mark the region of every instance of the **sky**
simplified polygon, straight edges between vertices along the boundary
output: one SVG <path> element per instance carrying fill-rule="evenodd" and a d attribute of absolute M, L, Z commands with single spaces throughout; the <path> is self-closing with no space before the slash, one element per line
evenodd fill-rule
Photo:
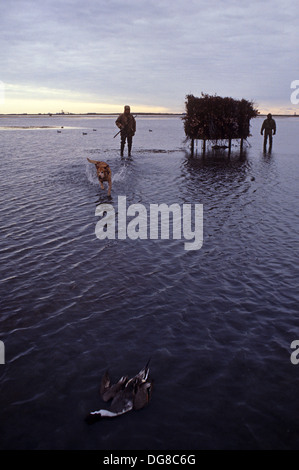
<path fill-rule="evenodd" d="M 175 0 L 0 0 L 2 4 L 0 20 L 0 114 L 19 113 L 56 113 L 61 111 L 75 113 L 121 113 L 124 105 L 130 104 L 132 112 L 158 112 L 181 113 L 185 111 L 186 94 L 198 96 L 202 93 L 250 100 L 261 113 L 299 114 L 299 105 L 291 101 L 292 82 L 298 80 L 298 99 L 299 95 L 299 1 L 293 0 Z"/>

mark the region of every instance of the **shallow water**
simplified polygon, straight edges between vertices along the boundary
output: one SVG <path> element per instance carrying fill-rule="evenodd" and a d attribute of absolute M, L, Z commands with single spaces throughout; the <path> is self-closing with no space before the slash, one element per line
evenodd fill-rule
<path fill-rule="evenodd" d="M 291 342 L 299 338 L 298 295 L 298 152 L 299 118 L 276 118 L 278 130 L 271 155 L 262 153 L 261 117 L 252 121 L 252 133 L 242 157 L 235 146 L 232 154 L 210 152 L 203 158 L 200 151 L 191 159 L 180 117 L 138 116 L 131 160 L 120 158 L 115 116 L 3 117 L 0 132 L 1 292 L 0 337 L 5 346 L 5 364 L 0 366 L 0 447 L 4 449 L 299 449 L 298 401 L 299 367 L 291 363 Z M 117 211 L 118 195 L 126 196 L 128 204 L 203 204 L 203 248 L 186 252 L 183 239 L 157 240 L 99 240 L 95 234 L 97 205 L 111 203 Z M 113 378 L 137 373 L 150 356 L 154 387 L 152 399 L 148 408 L 88 426 L 83 419 L 88 412 L 103 407 L 98 391 L 101 376 L 108 367 Z M 112 198 L 99 188 L 94 166 L 87 162 L 86 158 L 108 161 L 113 173 Z"/>

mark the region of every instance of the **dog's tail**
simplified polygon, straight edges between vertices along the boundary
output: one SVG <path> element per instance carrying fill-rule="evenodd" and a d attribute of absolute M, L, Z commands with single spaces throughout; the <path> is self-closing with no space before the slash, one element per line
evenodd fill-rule
<path fill-rule="evenodd" d="M 91 163 L 95 164 L 99 162 L 98 161 L 92 160 L 88 158 L 86 159 Z"/>

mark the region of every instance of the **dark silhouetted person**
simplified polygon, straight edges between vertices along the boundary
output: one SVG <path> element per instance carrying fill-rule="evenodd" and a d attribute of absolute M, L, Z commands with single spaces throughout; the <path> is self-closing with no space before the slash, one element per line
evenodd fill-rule
<path fill-rule="evenodd" d="M 133 137 L 136 131 L 136 121 L 134 117 L 130 111 L 130 106 L 126 105 L 124 108 L 124 113 L 120 114 L 115 122 L 117 126 L 121 131 L 121 156 L 123 156 L 126 139 L 128 146 L 128 156 L 131 156 L 132 143 Z"/>
<path fill-rule="evenodd" d="M 266 153 L 267 141 L 269 138 L 269 152 L 271 152 L 272 148 L 272 135 L 276 135 L 276 124 L 274 119 L 273 119 L 271 114 L 270 113 L 267 115 L 267 119 L 264 120 L 261 129 L 261 134 L 262 136 L 264 131 L 264 144 L 263 149 Z"/>

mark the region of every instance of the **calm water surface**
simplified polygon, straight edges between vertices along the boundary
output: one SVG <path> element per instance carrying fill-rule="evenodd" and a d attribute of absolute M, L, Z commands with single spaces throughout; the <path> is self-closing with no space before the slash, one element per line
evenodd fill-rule
<path fill-rule="evenodd" d="M 1 283 L 0 339 L 5 343 L 5 364 L 0 366 L 0 447 L 4 449 L 299 449 L 299 367 L 290 362 L 291 342 L 299 338 L 298 289 L 298 190 L 299 161 L 298 148 L 299 118 L 276 118 L 278 130 L 271 155 L 262 153 L 261 117 L 252 121 L 252 135 L 241 158 L 236 146 L 229 160 L 226 153 L 208 153 L 204 159 L 199 152 L 191 159 L 180 117 L 138 117 L 132 159 L 120 159 L 115 117 L 28 117 L 2 118 L 0 123 Z M 95 236 L 96 206 L 107 201 L 116 208 L 119 194 L 127 197 L 127 204 L 142 203 L 146 208 L 152 203 L 204 204 L 204 244 L 199 251 L 185 251 L 184 240 L 100 240 Z M 101 376 L 108 367 L 113 378 L 137 373 L 150 356 L 154 389 L 152 400 L 148 408 L 89 426 L 83 421 L 87 412 L 104 407 L 98 392 Z M 87 162 L 86 157 L 109 162 L 113 176 L 112 199 L 97 184 L 94 166 Z"/>

